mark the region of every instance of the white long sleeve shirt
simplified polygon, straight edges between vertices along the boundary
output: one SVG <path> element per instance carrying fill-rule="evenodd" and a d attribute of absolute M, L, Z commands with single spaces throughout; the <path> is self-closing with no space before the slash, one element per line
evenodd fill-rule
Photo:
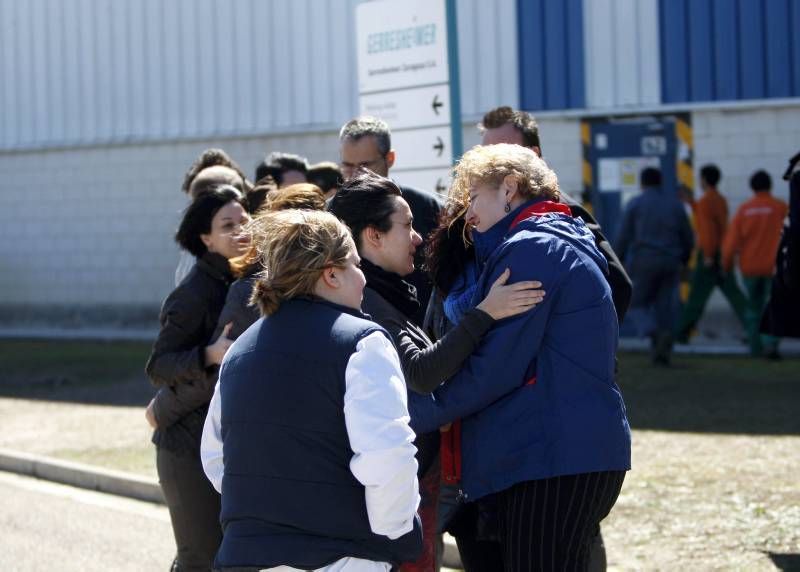
<path fill-rule="evenodd" d="M 346 387 L 344 399 L 344 413 L 347 432 L 354 455 L 350 463 L 351 472 L 364 487 L 368 518 L 373 532 L 395 539 L 411 531 L 420 500 L 418 489 L 416 451 L 413 442 L 415 435 L 409 426 L 406 388 L 398 356 L 394 347 L 384 334 L 376 331 L 360 340 L 349 360 L 345 371 Z M 220 492 L 224 470 L 221 429 L 221 398 L 219 384 L 224 378 L 217 383 L 204 426 L 200 454 L 205 473 L 216 490 Z M 388 563 L 376 562 L 353 558 L 343 558 L 317 572 L 366 572 L 389 571 Z M 288 572 L 296 569 L 283 566 L 269 570 Z"/>

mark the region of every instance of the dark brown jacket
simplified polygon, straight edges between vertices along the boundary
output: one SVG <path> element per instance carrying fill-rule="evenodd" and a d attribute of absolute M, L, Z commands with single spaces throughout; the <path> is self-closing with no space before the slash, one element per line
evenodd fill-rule
<path fill-rule="evenodd" d="M 199 451 L 199 444 L 208 403 L 212 397 L 218 371 L 218 366 L 206 366 L 204 359 L 204 348 L 210 343 L 232 279 L 227 260 L 219 255 L 207 253 L 197 261 L 188 275 L 167 298 L 162 306 L 160 317 L 161 328 L 146 366 L 146 372 L 151 382 L 159 389 L 155 397 L 154 412 L 159 427 L 153 435 L 153 442 L 174 452 Z"/>

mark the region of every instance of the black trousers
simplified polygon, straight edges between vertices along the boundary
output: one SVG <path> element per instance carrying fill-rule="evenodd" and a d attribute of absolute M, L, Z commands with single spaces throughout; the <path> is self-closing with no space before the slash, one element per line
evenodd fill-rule
<path fill-rule="evenodd" d="M 213 561 L 222 539 L 222 531 L 219 519 L 220 511 L 220 496 L 205 476 L 199 457 L 189 454 L 180 456 L 162 448 L 157 448 L 157 469 L 160 483 L 169 511 L 177 548 L 177 554 L 173 569 L 181 572 L 188 571 L 210 571 L 213 565 Z"/>
<path fill-rule="evenodd" d="M 618 498 L 625 475 L 625 471 L 612 471 L 565 476 L 519 483 L 497 494 L 498 512 L 498 528 L 502 554 L 503 568 L 506 572 L 549 571 L 584 571 L 588 569 L 591 547 L 599 531 L 599 524 L 609 513 Z"/>

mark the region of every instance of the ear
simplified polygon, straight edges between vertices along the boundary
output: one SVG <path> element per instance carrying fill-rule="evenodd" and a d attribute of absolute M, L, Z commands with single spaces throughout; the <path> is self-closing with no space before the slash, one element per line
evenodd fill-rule
<path fill-rule="evenodd" d="M 386 161 L 387 169 L 391 169 L 392 168 L 394 164 L 396 159 L 396 155 L 395 150 L 390 150 L 386 155 L 385 159 Z"/>
<path fill-rule="evenodd" d="M 532 146 L 531 148 L 536 155 L 540 158 L 542 157 L 541 151 L 539 146 Z"/>
<path fill-rule="evenodd" d="M 330 266 L 325 268 L 324 268 L 320 277 L 320 278 L 325 286 L 330 289 L 339 289 L 340 283 L 338 273 L 341 270 L 334 267 Z"/>
<path fill-rule="evenodd" d="M 362 230 L 361 235 L 361 240 L 363 245 L 368 245 L 372 247 L 377 249 L 381 247 L 382 241 L 382 233 L 372 226 L 368 226 Z"/>
<path fill-rule="evenodd" d="M 505 198 L 506 202 L 510 202 L 516 197 L 518 188 L 518 183 L 516 177 L 513 175 L 506 175 L 503 180 L 503 185 L 505 188 Z"/>
<path fill-rule="evenodd" d="M 208 250 L 210 251 L 212 243 L 211 236 L 210 234 L 201 234 L 200 237 L 202 241 Z"/>

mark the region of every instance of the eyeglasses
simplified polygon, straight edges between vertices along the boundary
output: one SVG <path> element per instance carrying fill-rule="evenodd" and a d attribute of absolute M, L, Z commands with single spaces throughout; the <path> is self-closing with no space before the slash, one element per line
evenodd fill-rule
<path fill-rule="evenodd" d="M 357 170 L 364 169 L 372 170 L 374 171 L 373 167 L 378 165 L 381 162 L 386 160 L 386 156 L 384 155 L 370 161 L 366 161 L 356 164 L 342 161 L 340 165 L 343 171 L 349 172 L 353 172 Z"/>

